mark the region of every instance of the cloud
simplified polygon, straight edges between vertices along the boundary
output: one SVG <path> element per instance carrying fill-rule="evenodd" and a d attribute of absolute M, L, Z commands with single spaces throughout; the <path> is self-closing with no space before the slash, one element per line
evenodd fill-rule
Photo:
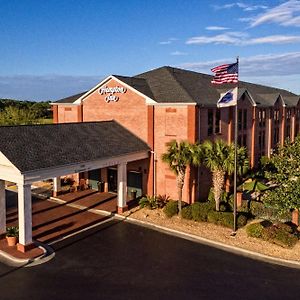
<path fill-rule="evenodd" d="M 172 42 L 179 40 L 176 38 L 171 38 L 173 37 L 167 39 L 167 40 L 159 42 L 160 45 L 166 45 L 174 43 Z"/>
<path fill-rule="evenodd" d="M 229 28 L 228 27 L 216 26 L 209 26 L 205 28 L 206 30 L 217 31 L 228 30 Z"/>
<path fill-rule="evenodd" d="M 234 2 L 236 3 L 231 3 L 223 5 L 213 5 L 213 8 L 217 10 L 226 9 L 230 9 L 236 7 L 241 9 L 245 11 L 253 11 L 261 9 L 266 9 L 269 7 L 265 5 L 252 5 L 240 2 Z"/>
<path fill-rule="evenodd" d="M 300 74 L 300 52 L 288 52 L 290 53 L 272 54 L 259 55 L 248 57 L 241 57 L 239 61 L 240 61 L 240 72 L 241 76 L 270 76 L 291 75 Z M 207 73 L 211 73 L 210 70 L 214 66 L 225 63 L 233 62 L 235 60 L 232 58 L 227 58 L 218 60 L 202 62 L 190 62 L 179 65 L 181 67 Z"/>
<path fill-rule="evenodd" d="M 38 101 L 45 100 L 55 100 L 69 96 L 89 89 L 98 83 L 105 76 L 85 76 L 51 75 L 42 75 L 38 76 L 28 75 L 17 75 L 13 76 L 0 76 L 0 98 L 7 98 L 23 100 L 34 100 Z"/>
<path fill-rule="evenodd" d="M 255 27 L 267 23 L 275 23 L 284 26 L 293 26 L 300 27 L 300 1 L 296 0 L 291 0 L 277 6 L 267 10 L 266 12 L 258 15 L 250 19 L 250 27 Z"/>
<path fill-rule="evenodd" d="M 225 33 L 213 36 L 203 36 L 193 37 L 187 40 L 185 44 L 232 44 L 236 45 L 240 43 L 241 39 L 246 38 L 248 35 L 244 33 L 240 32 L 228 32 L 226 33 Z"/>
<path fill-rule="evenodd" d="M 225 44 L 229 45 L 242 46 L 262 44 L 277 44 L 300 43 L 300 35 L 273 35 L 262 37 L 254 38 L 250 38 L 249 35 L 241 32 L 228 32 L 213 36 L 203 36 L 193 37 L 187 40 L 185 44 L 196 44 L 200 45 L 207 44 Z"/>
<path fill-rule="evenodd" d="M 189 53 L 178 51 L 173 51 L 175 52 L 171 52 L 170 54 L 176 56 L 181 56 L 186 55 Z"/>

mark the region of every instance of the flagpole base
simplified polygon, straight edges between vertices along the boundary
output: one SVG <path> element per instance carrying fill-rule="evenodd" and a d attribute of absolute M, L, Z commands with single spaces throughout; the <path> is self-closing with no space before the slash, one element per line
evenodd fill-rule
<path fill-rule="evenodd" d="M 235 237 L 237 233 L 236 231 L 232 231 L 230 235 L 231 237 Z"/>

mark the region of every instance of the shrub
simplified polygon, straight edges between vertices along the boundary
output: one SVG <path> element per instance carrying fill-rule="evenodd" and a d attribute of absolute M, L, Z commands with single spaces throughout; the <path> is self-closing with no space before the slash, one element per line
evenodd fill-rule
<path fill-rule="evenodd" d="M 139 206 L 142 208 L 146 207 L 150 209 L 155 209 L 159 207 L 156 197 L 152 196 L 145 196 L 147 197 L 142 197 L 139 202 Z"/>
<path fill-rule="evenodd" d="M 237 227 L 239 228 L 244 227 L 247 223 L 248 218 L 246 214 L 238 214 L 237 219 Z"/>
<path fill-rule="evenodd" d="M 222 212 L 210 211 L 208 214 L 207 220 L 215 224 L 220 225 L 231 228 L 233 227 L 234 221 L 233 213 L 231 212 Z M 245 226 L 247 222 L 247 218 L 246 215 L 243 215 L 241 214 L 237 216 L 237 224 L 238 228 Z"/>
<path fill-rule="evenodd" d="M 273 242 L 279 246 L 291 248 L 295 246 L 298 241 L 298 238 L 294 235 L 284 230 L 278 228 L 276 232 L 275 238 L 274 238 Z"/>
<path fill-rule="evenodd" d="M 263 225 L 260 223 L 252 223 L 254 224 L 249 224 L 246 228 L 246 232 L 248 236 L 258 238 L 262 238 L 262 233 L 264 229 Z"/>
<path fill-rule="evenodd" d="M 262 239 L 283 247 L 287 247 L 289 248 L 293 247 L 297 243 L 298 239 L 297 235 L 292 234 L 293 228 L 287 224 L 282 223 L 278 222 L 274 224 L 269 221 L 263 221 L 259 223 L 251 224 L 245 228 L 248 235 L 253 237 L 262 238 Z"/>
<path fill-rule="evenodd" d="M 230 206 L 225 202 L 223 201 L 221 202 L 220 203 L 220 207 L 219 208 L 221 212 L 224 212 L 230 210 Z"/>
<path fill-rule="evenodd" d="M 171 200 L 170 197 L 164 194 L 165 195 L 159 195 L 156 197 L 158 206 L 160 208 L 162 208 Z"/>
<path fill-rule="evenodd" d="M 212 210 L 214 204 L 208 201 L 209 202 L 202 202 L 204 203 L 198 202 L 196 202 L 191 205 L 192 209 L 192 219 L 196 221 L 203 221 L 203 222 L 207 221 L 207 218 L 208 212 Z"/>
<path fill-rule="evenodd" d="M 168 202 L 165 206 L 163 210 L 166 216 L 170 218 L 175 215 L 178 214 L 178 201 L 174 201 L 172 200 Z"/>
<path fill-rule="evenodd" d="M 193 219 L 192 210 L 192 206 L 190 205 L 182 208 L 181 217 L 185 219 L 191 220 Z"/>
<path fill-rule="evenodd" d="M 263 202 L 255 201 L 250 201 L 250 211 L 253 216 L 270 219 L 270 220 L 285 221 L 290 221 L 291 219 L 291 212 L 287 211 L 283 213 L 276 209 L 271 207 L 266 207 L 264 203 Z"/>

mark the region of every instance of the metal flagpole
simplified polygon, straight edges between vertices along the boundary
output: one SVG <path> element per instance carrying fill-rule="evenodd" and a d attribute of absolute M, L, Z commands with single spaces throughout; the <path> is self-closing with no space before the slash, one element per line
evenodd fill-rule
<path fill-rule="evenodd" d="M 237 156 L 238 136 L 238 111 L 237 104 L 236 102 L 235 109 L 235 129 L 234 152 L 234 201 L 233 216 L 234 220 L 233 225 L 233 231 L 231 235 L 234 236 L 236 235 L 237 227 Z M 237 57 L 237 66 L 239 66 L 239 57 Z M 238 82 L 237 84 L 237 98 L 238 96 Z"/>

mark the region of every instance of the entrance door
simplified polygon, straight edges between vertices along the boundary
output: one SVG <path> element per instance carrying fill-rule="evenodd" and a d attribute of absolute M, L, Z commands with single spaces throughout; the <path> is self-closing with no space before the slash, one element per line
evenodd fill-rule
<path fill-rule="evenodd" d="M 97 184 L 100 180 L 100 169 L 97 169 L 89 171 L 88 176 L 89 181 L 89 185 L 90 185 L 92 189 L 97 190 L 98 190 L 98 186 Z"/>
<path fill-rule="evenodd" d="M 111 192 L 117 193 L 117 171 L 118 170 L 109 168 L 108 171 L 108 191 Z"/>
<path fill-rule="evenodd" d="M 140 172 L 136 172 L 130 171 L 127 173 L 127 189 L 129 197 L 132 190 L 136 190 L 137 192 L 137 197 L 140 197 L 142 194 L 142 175 Z"/>

